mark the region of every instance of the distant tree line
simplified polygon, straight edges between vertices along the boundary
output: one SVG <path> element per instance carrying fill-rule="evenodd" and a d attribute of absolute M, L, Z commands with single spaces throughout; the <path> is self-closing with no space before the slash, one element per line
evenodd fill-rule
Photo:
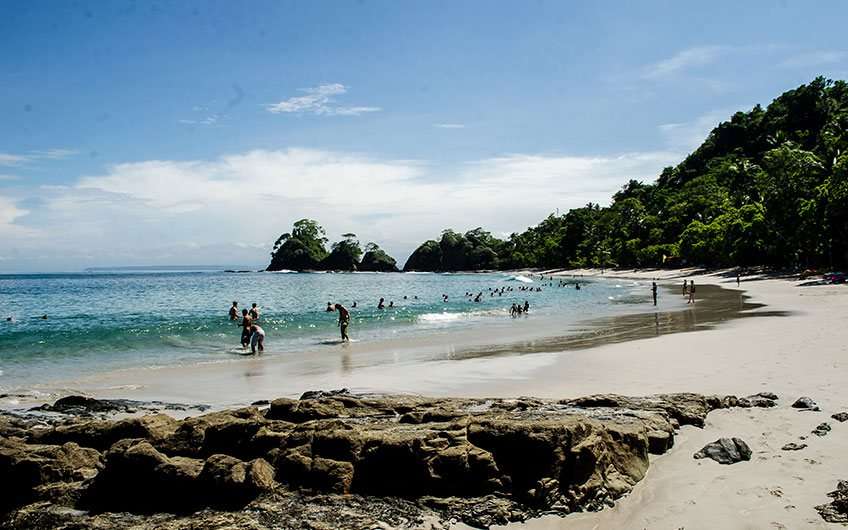
<path fill-rule="evenodd" d="M 666 167 L 653 185 L 631 180 L 613 197 L 609 207 L 590 204 L 559 216 L 551 215 L 537 225 L 501 240 L 479 227 L 464 234 L 446 229 L 438 240 L 424 241 L 409 258 L 403 270 L 441 271 L 598 266 L 650 267 L 692 264 L 711 266 L 764 265 L 800 267 L 845 266 L 848 261 L 848 83 L 820 78 L 783 94 L 764 109 L 758 105 L 747 112 L 738 112 L 715 128 L 701 145 L 676 167 Z"/>
<path fill-rule="evenodd" d="M 292 232 L 282 234 L 275 243 L 271 256 L 271 262 L 267 268 L 268 271 L 290 270 L 324 270 L 392 272 L 398 270 L 396 260 L 390 256 L 375 243 L 368 243 L 363 250 L 354 233 L 343 234 L 341 240 L 332 244 L 329 251 L 325 248 L 328 241 L 325 230 L 315 221 L 310 219 L 302 219 L 294 223 Z"/>

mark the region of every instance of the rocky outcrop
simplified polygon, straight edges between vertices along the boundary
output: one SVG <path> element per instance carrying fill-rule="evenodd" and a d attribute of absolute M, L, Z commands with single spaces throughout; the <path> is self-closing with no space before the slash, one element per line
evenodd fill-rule
<path fill-rule="evenodd" d="M 848 412 L 840 412 L 832 415 L 831 418 L 840 422 L 843 422 L 848 421 Z"/>
<path fill-rule="evenodd" d="M 0 463 L 4 476 L 22 476 L 22 480 L 4 481 L 8 527 L 60 527 L 69 507 L 88 510 L 90 515 L 74 515 L 77 527 L 126 526 L 140 513 L 167 525 L 289 526 L 274 521 L 308 521 L 326 527 L 400 526 L 457 519 L 479 527 L 518 521 L 543 513 L 567 513 L 610 506 L 646 475 L 650 453 L 661 454 L 673 446 L 675 430 L 679 425 L 702 425 L 709 411 L 732 406 L 753 406 L 757 399 L 689 394 L 666 394 L 641 398 L 607 395 L 560 401 L 533 399 L 434 399 L 415 396 L 377 396 L 316 392 L 295 399 L 274 399 L 266 410 L 253 407 L 217 412 L 180 420 L 159 414 L 121 420 L 61 419 L 41 430 L 0 420 L 0 435 L 23 435 L 5 443 Z M 50 495 L 37 488 L 63 482 L 73 483 L 73 494 Z M 760 395 L 764 407 L 772 399 Z"/>
<path fill-rule="evenodd" d="M 735 438 L 721 438 L 704 446 L 701 450 L 694 454 L 695 459 L 709 458 L 721 464 L 727 465 L 750 460 L 752 452 L 748 446 L 742 439 Z"/>
<path fill-rule="evenodd" d="M 833 523 L 848 523 L 848 481 L 844 480 L 840 480 L 835 491 L 828 493 L 828 497 L 832 497 L 833 501 L 829 503 L 820 505 L 815 507 L 824 520 Z"/>

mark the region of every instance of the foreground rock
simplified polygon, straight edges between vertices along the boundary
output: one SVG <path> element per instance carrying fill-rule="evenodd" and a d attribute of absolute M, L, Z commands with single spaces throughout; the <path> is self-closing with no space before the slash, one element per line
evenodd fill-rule
<path fill-rule="evenodd" d="M 560 401 L 533 399 L 432 399 L 408 396 L 365 396 L 339 392 L 314 392 L 297 399 L 274 399 L 266 411 L 253 407 L 217 412 L 180 420 L 157 414 L 121 420 L 67 418 L 38 426 L 19 419 L 0 422 L 0 473 L 16 480 L 3 480 L 4 526 L 12 528 L 100 528 L 135 525 L 162 528 L 222 526 L 300 528 L 422 527 L 436 527 L 453 518 L 480 527 L 522 520 L 541 514 L 601 509 L 627 493 L 646 474 L 650 453 L 661 454 L 673 446 L 675 429 L 682 425 L 702 425 L 710 410 L 735 406 L 773 406 L 773 399 L 762 395 L 745 398 L 671 394 L 640 398 L 606 395 Z M 98 408 L 97 403 L 85 402 L 86 408 Z"/>
<path fill-rule="evenodd" d="M 848 421 L 848 412 L 840 412 L 832 415 L 831 418 L 836 420 L 840 422 L 843 422 Z"/>
<path fill-rule="evenodd" d="M 833 523 L 848 523 L 848 481 L 842 480 L 838 484 L 836 490 L 828 493 L 828 497 L 832 497 L 833 501 L 829 503 L 816 506 L 816 509 L 825 521 Z"/>
<path fill-rule="evenodd" d="M 832 429 L 828 423 L 824 422 L 816 427 L 811 433 L 820 437 L 826 436 Z"/>
<path fill-rule="evenodd" d="M 804 410 L 816 411 L 820 411 L 820 409 L 814 400 L 806 396 L 802 396 L 795 401 L 792 405 L 792 407 Z"/>
<path fill-rule="evenodd" d="M 748 446 L 742 439 L 735 438 L 721 438 L 703 447 L 701 450 L 694 454 L 695 459 L 709 458 L 721 464 L 727 465 L 750 460 L 752 452 Z"/>

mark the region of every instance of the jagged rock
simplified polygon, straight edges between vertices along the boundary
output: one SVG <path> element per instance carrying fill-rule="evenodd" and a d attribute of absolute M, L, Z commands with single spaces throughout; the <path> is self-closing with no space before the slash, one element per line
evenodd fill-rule
<path fill-rule="evenodd" d="M 275 486 L 274 475 L 274 470 L 265 460 L 260 458 L 245 462 L 224 454 L 217 454 L 209 457 L 204 464 L 202 469 L 197 477 L 200 483 L 199 489 L 204 492 L 202 504 L 230 508 L 242 507 L 261 493 L 272 490 Z"/>
<path fill-rule="evenodd" d="M 848 523 L 848 481 L 844 480 L 840 480 L 837 485 L 837 489 L 827 494 L 834 500 L 827 504 L 818 505 L 815 508 L 825 521 L 833 523 Z"/>
<path fill-rule="evenodd" d="M 795 401 L 792 405 L 792 407 L 804 410 L 819 411 L 820 409 L 815 402 L 810 397 L 802 396 Z"/>
<path fill-rule="evenodd" d="M 44 496 L 44 490 L 52 484 L 78 482 L 93 477 L 102 466 L 100 453 L 94 450 L 81 447 L 73 443 L 57 445 L 27 444 L 16 438 L 0 438 L 0 505 L 0 514 L 10 508 L 26 504 Z"/>
<path fill-rule="evenodd" d="M 701 450 L 694 454 L 694 459 L 710 458 L 721 464 L 733 464 L 742 461 L 750 460 L 752 452 L 748 446 L 742 439 L 735 438 L 721 438 L 703 447 Z"/>
<path fill-rule="evenodd" d="M 76 443 L 106 449 L 103 468 L 93 479 L 66 483 L 50 482 L 37 494 L 24 497 L 30 505 L 12 510 L 10 527 L 62 527 L 67 516 L 60 511 L 78 507 L 91 511 L 89 515 L 76 515 L 74 526 L 205 526 L 267 527 L 284 520 L 310 521 L 312 527 L 350 527 L 342 515 L 365 526 L 413 527 L 413 517 L 430 517 L 437 521 L 454 519 L 478 526 L 522 520 L 539 514 L 601 509 L 625 494 L 644 476 L 649 464 L 648 453 L 661 454 L 673 446 L 675 428 L 683 424 L 701 425 L 711 409 L 754 404 L 758 399 L 688 394 L 667 394 L 641 398 L 609 395 L 558 401 L 522 397 L 515 399 L 437 399 L 414 396 L 369 396 L 337 391 L 306 393 L 300 400 L 276 399 L 264 413 L 256 407 L 215 412 L 179 420 L 153 415 L 116 421 L 62 418 L 39 430 L 9 424 L 8 430 L 25 433 L 27 443 Z M 385 510 L 385 518 L 373 509 Z"/>
<path fill-rule="evenodd" d="M 831 427 L 827 422 L 823 422 L 816 427 L 811 433 L 821 437 L 825 436 L 831 431 Z"/>
<path fill-rule="evenodd" d="M 831 418 L 840 422 L 843 422 L 848 421 L 848 412 L 838 412 L 840 413 L 832 414 Z"/>
<path fill-rule="evenodd" d="M 794 442 L 792 442 L 785 444 L 781 449 L 785 451 L 794 451 L 801 450 L 807 447 L 807 444 L 801 443 L 803 444 L 798 444 Z"/>

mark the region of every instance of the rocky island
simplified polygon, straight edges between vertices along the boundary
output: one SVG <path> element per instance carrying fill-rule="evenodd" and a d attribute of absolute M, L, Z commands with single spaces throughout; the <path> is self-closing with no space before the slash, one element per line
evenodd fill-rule
<path fill-rule="evenodd" d="M 179 420 L 161 413 L 119 418 L 112 414 L 136 412 L 135 404 L 71 397 L 22 415 L 0 414 L 0 525 L 5 528 L 107 528 L 124 526 L 167 528 L 228 527 L 255 528 L 445 528 L 457 520 L 478 528 L 540 516 L 601 509 L 614 503 L 646 475 L 650 454 L 663 454 L 673 447 L 676 430 L 683 425 L 703 426 L 707 413 L 725 407 L 774 407 L 777 395 L 762 393 L 744 398 L 679 393 L 639 397 L 599 395 L 575 399 L 467 399 L 358 395 L 343 391 L 305 393 L 300 399 L 283 398 L 239 409 L 216 411 Z"/>

